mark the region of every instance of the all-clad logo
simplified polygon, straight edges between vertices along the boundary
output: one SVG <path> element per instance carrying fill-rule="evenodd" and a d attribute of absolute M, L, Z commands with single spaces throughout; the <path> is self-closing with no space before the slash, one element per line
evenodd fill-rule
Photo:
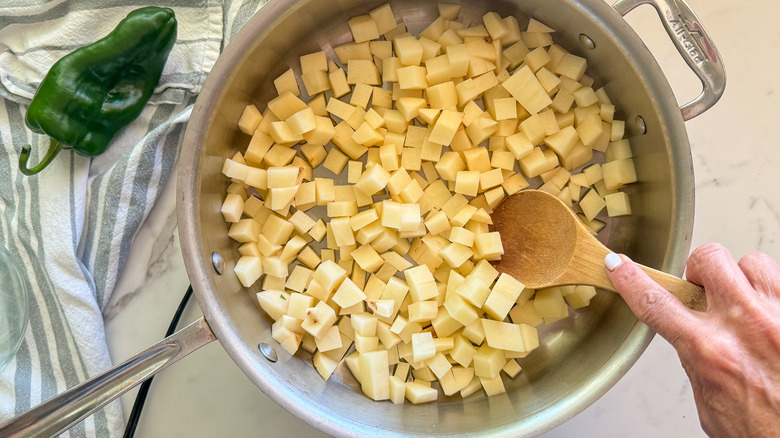
<path fill-rule="evenodd" d="M 705 52 L 701 48 L 699 43 L 702 39 L 702 32 L 698 23 L 686 21 L 681 15 L 675 17 L 671 11 L 666 11 L 666 17 L 675 35 L 689 57 L 697 66 L 701 66 L 707 59 Z"/>

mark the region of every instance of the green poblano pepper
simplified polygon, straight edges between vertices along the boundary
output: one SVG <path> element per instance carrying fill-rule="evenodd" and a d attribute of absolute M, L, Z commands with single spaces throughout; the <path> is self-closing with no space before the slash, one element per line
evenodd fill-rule
<path fill-rule="evenodd" d="M 131 12 L 110 34 L 90 45 L 82 47 L 58 60 L 51 68 L 37 89 L 26 114 L 26 124 L 34 132 L 48 135 L 51 139 L 49 150 L 38 165 L 31 168 L 27 167 L 30 151 L 30 145 L 24 146 L 19 159 L 20 171 L 26 175 L 36 174 L 49 164 L 61 149 L 71 149 L 84 156 L 96 156 L 105 151 L 115 134 L 139 115 L 158 82 L 177 35 L 177 23 L 174 12 L 169 8 L 145 7 Z"/>

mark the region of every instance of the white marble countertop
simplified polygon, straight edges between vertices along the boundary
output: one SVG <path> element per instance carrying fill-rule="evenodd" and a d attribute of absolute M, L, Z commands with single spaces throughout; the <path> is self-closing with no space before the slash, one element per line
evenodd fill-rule
<path fill-rule="evenodd" d="M 777 30 L 780 3 L 775 0 L 758 0 L 736 3 L 730 0 L 689 0 L 714 40 L 726 64 L 728 81 L 725 95 L 717 105 L 703 115 L 686 123 L 694 161 L 696 185 L 696 203 L 693 247 L 709 241 L 722 242 L 737 258 L 759 249 L 780 260 L 780 196 L 776 190 L 780 155 L 776 150 L 780 144 L 780 89 L 775 81 L 780 65 L 780 34 Z M 136 437 L 283 436 L 326 436 L 283 410 L 251 384 L 216 341 L 169 368 L 155 379 Z M 105 317 L 110 350 L 114 361 L 122 361 L 161 339 L 188 284 L 176 230 L 174 183 L 170 185 L 134 243 L 131 256 Z M 572 420 L 544 435 L 548 438 L 578 436 L 622 437 L 692 437 L 705 435 L 700 429 L 690 385 L 672 347 L 657 336 L 639 361 L 605 396 Z M 651 7 L 642 7 L 628 15 L 628 20 L 658 59 L 680 101 L 690 100 L 701 88 L 670 43 Z M 194 299 L 184 316 L 183 323 L 201 316 Z M 129 415 L 136 389 L 121 398 L 125 413 Z"/>

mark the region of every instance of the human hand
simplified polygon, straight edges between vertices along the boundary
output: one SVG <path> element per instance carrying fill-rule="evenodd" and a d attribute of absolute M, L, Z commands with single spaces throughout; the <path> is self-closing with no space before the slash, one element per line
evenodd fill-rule
<path fill-rule="evenodd" d="M 694 250 L 687 262 L 686 279 L 704 287 L 708 302 L 707 312 L 696 312 L 688 309 L 681 302 L 652 280 L 627 257 L 611 255 L 605 259 L 608 277 L 637 317 L 673 345 L 691 382 L 702 428 L 708 435 L 716 437 L 776 437 L 780 430 L 780 265 L 766 254 L 756 253 L 745 256 L 737 263 L 725 248 L 717 244 L 706 244 Z"/>

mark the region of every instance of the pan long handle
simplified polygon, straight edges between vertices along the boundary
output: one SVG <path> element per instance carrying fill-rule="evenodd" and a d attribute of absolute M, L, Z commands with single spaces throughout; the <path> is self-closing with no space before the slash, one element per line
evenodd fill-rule
<path fill-rule="evenodd" d="M 684 60 L 701 81 L 703 88 L 701 93 L 693 100 L 687 103 L 680 108 L 684 120 L 688 120 L 701 114 L 713 106 L 720 98 L 724 92 L 726 80 L 725 70 L 722 59 L 709 35 L 694 12 L 684 0 L 618 0 L 612 6 L 620 15 L 624 16 L 639 5 L 650 4 L 655 8 L 669 36 Z"/>
<path fill-rule="evenodd" d="M 0 437 L 51 437 L 63 432 L 130 389 L 161 371 L 188 354 L 216 339 L 204 317 L 200 319 L 122 363 L 14 418 L 0 426 Z"/>

